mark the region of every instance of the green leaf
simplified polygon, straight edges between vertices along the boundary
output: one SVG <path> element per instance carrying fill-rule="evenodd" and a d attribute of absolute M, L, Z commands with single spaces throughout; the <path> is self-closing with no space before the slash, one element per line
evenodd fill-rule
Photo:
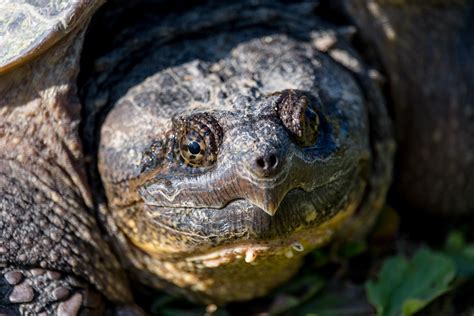
<path fill-rule="evenodd" d="M 416 312 L 420 310 L 424 307 L 426 306 L 426 302 L 421 300 L 415 299 L 409 299 L 405 301 L 402 308 L 402 312 L 403 316 L 408 316 L 412 315 Z"/>
<path fill-rule="evenodd" d="M 445 249 L 448 251 L 458 251 L 462 250 L 465 246 L 465 239 L 463 233 L 459 231 L 452 231 L 448 236 L 445 243 Z"/>
<path fill-rule="evenodd" d="M 445 253 L 452 259 L 456 266 L 458 277 L 466 279 L 474 277 L 474 244 L 467 244 L 465 240 L 464 235 L 458 231 L 454 231 L 449 234 L 445 244 Z"/>
<path fill-rule="evenodd" d="M 432 251 L 428 249 L 420 249 L 410 261 L 401 256 L 396 256 L 389 259 L 385 262 L 376 281 L 370 281 L 366 283 L 366 290 L 369 302 L 374 306 L 379 316 L 394 316 L 398 315 L 409 316 L 420 310 L 436 298 L 441 295 L 450 290 L 450 284 L 455 277 L 456 269 L 452 260 L 446 255 Z"/>

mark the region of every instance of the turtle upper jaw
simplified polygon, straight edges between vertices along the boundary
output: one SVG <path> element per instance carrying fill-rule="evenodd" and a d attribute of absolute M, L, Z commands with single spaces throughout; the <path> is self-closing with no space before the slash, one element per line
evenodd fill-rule
<path fill-rule="evenodd" d="M 190 190 L 186 189 L 170 190 L 159 185 L 141 189 L 140 192 L 147 206 L 158 211 L 162 208 L 182 209 L 213 209 L 217 211 L 225 209 L 231 203 L 235 201 L 242 200 L 247 201 L 255 207 L 269 215 L 274 216 L 284 198 L 293 188 L 284 182 L 278 184 L 274 182 L 264 184 L 257 182 L 252 182 L 247 179 L 232 179 L 228 181 L 222 181 L 222 184 L 207 190 L 201 190 L 194 186 Z M 181 196 L 188 198 L 180 204 L 174 200 L 180 201 Z"/>

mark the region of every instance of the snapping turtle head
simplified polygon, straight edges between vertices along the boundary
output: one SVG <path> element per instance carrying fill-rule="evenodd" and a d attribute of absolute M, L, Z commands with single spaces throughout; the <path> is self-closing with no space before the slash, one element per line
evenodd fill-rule
<path fill-rule="evenodd" d="M 363 95 L 351 74 L 304 43 L 297 42 L 285 36 L 275 36 L 272 41 L 259 39 L 239 46 L 226 59 L 215 62 L 193 61 L 160 71 L 128 91 L 117 103 L 102 127 L 99 164 L 109 203 L 109 215 L 124 237 L 119 246 L 135 272 L 147 283 L 156 286 L 172 283 L 177 288 L 201 300 L 219 302 L 247 299 L 262 294 L 288 278 L 298 268 L 303 254 L 327 242 L 336 230 L 357 208 L 362 198 L 369 176 L 370 155 L 367 112 Z M 280 49 L 285 49 L 285 55 L 275 59 L 273 68 L 259 66 Z M 243 61 L 237 69 L 235 59 L 252 60 L 253 67 L 247 67 Z"/>

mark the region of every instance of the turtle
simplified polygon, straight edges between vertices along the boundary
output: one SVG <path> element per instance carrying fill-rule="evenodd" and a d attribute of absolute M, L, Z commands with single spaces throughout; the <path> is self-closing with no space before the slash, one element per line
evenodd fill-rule
<path fill-rule="evenodd" d="M 474 6 L 467 1 L 441 1 L 410 2 L 391 0 L 343 1 L 257 1 L 186 3 L 171 4 L 163 1 L 109 2 L 101 8 L 103 1 L 6 1 L 0 4 L 0 166 L 0 314 L 143 314 L 132 296 L 131 285 L 140 284 L 180 294 L 196 302 L 222 304 L 263 296 L 295 274 L 307 253 L 332 241 L 342 242 L 364 238 L 376 220 L 390 187 L 412 209 L 453 215 L 468 214 L 474 207 L 474 185 L 473 102 L 474 63 L 468 61 L 473 52 Z"/>

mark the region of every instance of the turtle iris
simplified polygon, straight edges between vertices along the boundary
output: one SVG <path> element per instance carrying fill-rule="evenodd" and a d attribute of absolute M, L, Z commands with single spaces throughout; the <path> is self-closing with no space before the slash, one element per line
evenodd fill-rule
<path fill-rule="evenodd" d="M 214 164 L 217 159 L 217 154 L 223 135 L 222 129 L 216 119 L 211 115 L 207 113 L 199 113 L 186 117 L 179 117 L 174 120 L 174 128 L 176 137 L 179 141 L 177 148 L 179 149 L 179 160 L 185 164 L 192 167 L 208 167 Z"/>
<path fill-rule="evenodd" d="M 310 107 L 307 107 L 304 116 L 301 120 L 302 127 L 303 125 L 301 136 L 296 139 L 298 144 L 303 147 L 307 147 L 311 146 L 315 144 L 318 132 L 319 122 L 319 117 L 316 111 Z"/>
<path fill-rule="evenodd" d="M 200 134 L 194 131 L 190 131 L 181 139 L 180 152 L 181 156 L 185 163 L 193 166 L 197 166 L 201 165 L 205 157 L 207 146 L 205 141 Z"/>

